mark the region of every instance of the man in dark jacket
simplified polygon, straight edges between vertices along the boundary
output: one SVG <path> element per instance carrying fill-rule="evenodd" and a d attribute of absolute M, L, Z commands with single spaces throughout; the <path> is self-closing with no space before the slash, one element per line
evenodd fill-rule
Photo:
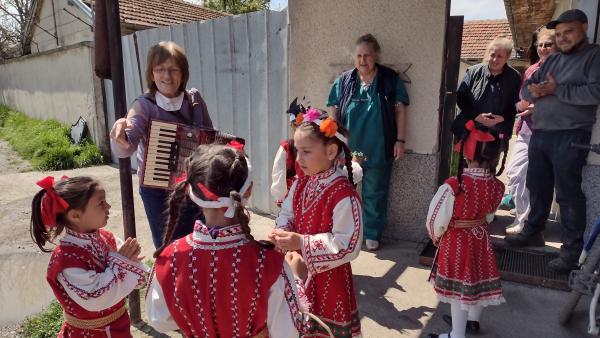
<path fill-rule="evenodd" d="M 589 144 L 596 117 L 597 108 L 600 103 L 600 46 L 588 43 L 586 35 L 588 27 L 586 15 L 581 10 L 573 9 L 562 13 L 557 20 L 550 22 L 547 27 L 556 31 L 556 43 L 560 52 L 551 55 L 536 73 L 524 84 L 521 94 L 525 100 L 536 103 L 533 115 L 533 131 L 529 147 L 529 165 L 527 175 L 527 187 L 530 191 L 531 209 L 527 223 L 520 234 L 506 238 L 507 244 L 514 246 L 541 246 L 545 244 L 543 235 L 555 188 L 561 216 L 561 239 L 563 243 L 559 258 L 549 262 L 549 268 L 558 272 L 567 272 L 576 267 L 576 263 L 583 246 L 583 236 L 586 224 L 586 198 L 581 188 L 583 168 L 589 151 L 570 147 L 571 143 Z"/>

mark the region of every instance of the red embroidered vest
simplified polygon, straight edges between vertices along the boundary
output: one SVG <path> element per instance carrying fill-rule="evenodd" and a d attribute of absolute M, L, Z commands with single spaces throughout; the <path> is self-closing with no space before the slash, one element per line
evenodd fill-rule
<path fill-rule="evenodd" d="M 104 272 L 108 265 L 107 260 L 109 250 L 116 250 L 116 242 L 113 234 L 103 229 L 98 229 L 99 241 L 90 241 L 89 247 L 85 248 L 66 243 L 62 243 L 56 246 L 52 253 L 47 270 L 47 280 L 51 287 L 56 298 L 65 312 L 79 319 L 90 320 L 104 317 L 116 311 L 125 305 L 125 298 L 112 307 L 99 311 L 87 311 L 68 296 L 63 287 L 58 281 L 58 276 L 65 268 L 79 268 L 87 270 L 93 270 L 99 273 Z M 102 330 L 83 330 L 72 327 L 65 323 L 59 336 L 82 337 L 107 337 L 106 332 Z M 125 314 L 111 325 L 111 337 L 130 337 L 130 323 L 129 316 L 126 311 Z M 101 295 L 105 289 L 101 289 L 92 294 L 85 293 L 79 294 L 83 299 Z M 123 276 L 115 276 L 119 278 Z"/>
<path fill-rule="evenodd" d="M 251 242 L 234 240 L 227 242 L 202 242 L 191 234 L 174 242 L 165 249 L 156 260 L 155 265 L 156 277 L 162 289 L 166 303 L 173 318 L 184 334 L 189 337 L 253 337 L 266 328 L 269 290 L 281 274 L 283 267 L 283 255 L 274 250 L 262 248 Z"/>

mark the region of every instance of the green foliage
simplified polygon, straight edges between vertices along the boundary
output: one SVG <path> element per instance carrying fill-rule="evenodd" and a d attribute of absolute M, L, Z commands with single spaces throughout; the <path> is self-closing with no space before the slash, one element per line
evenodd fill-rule
<path fill-rule="evenodd" d="M 233 14 L 239 14 L 263 10 L 269 7 L 270 0 L 208 0 L 204 2 L 204 7 L 210 8 L 216 10 L 227 12 Z"/>
<path fill-rule="evenodd" d="M 458 170 L 460 158 L 460 154 L 457 152 L 453 151 L 451 154 L 451 160 L 450 173 L 450 177 L 455 176 L 458 174 Z"/>
<path fill-rule="evenodd" d="M 7 140 L 15 151 L 22 157 L 30 161 L 35 170 L 60 170 L 84 167 L 103 163 L 103 158 L 99 150 L 90 140 L 86 139 L 78 145 L 71 144 L 69 134 L 69 127 L 55 120 L 39 120 L 30 118 L 21 113 L 4 106 L 0 106 L 0 138 Z"/>
<path fill-rule="evenodd" d="M 36 315 L 27 318 L 22 324 L 23 336 L 30 338 L 53 338 L 58 336 L 63 322 L 63 310 L 59 303 L 54 299 L 49 306 L 41 312 Z"/>

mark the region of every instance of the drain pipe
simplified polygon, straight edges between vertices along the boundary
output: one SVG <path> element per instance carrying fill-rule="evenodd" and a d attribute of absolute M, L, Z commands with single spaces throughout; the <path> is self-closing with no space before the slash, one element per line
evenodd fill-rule
<path fill-rule="evenodd" d="M 68 0 L 68 4 L 76 7 L 85 14 L 85 16 L 91 20 L 92 20 L 93 17 L 91 8 L 89 7 L 84 3 L 80 0 Z"/>

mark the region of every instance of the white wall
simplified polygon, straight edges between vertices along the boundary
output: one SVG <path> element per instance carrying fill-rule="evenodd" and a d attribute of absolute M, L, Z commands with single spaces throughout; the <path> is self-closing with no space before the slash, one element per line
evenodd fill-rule
<path fill-rule="evenodd" d="M 104 153 L 108 153 L 108 146 L 106 142 L 106 130 L 105 115 L 102 107 L 103 101 L 100 83 L 93 73 L 93 50 L 89 44 L 79 44 L 39 54 L 22 57 L 0 65 L 0 102 L 21 111 L 31 117 L 42 119 L 48 119 L 53 118 L 66 123 L 74 124 L 81 115 L 87 122 L 92 138 Z"/>
<path fill-rule="evenodd" d="M 88 18 L 75 6 L 68 4 L 68 0 L 39 0 L 41 7 L 38 19 L 37 26 L 34 25 L 32 29 L 33 35 L 31 46 L 31 52 L 32 54 L 74 44 L 85 41 L 93 41 L 93 35 L 91 27 L 85 24 L 84 21 L 91 25 L 91 20 Z M 58 46 L 55 38 L 43 30 L 50 32 L 58 37 Z M 53 3 L 54 5 L 54 16 L 52 11 Z M 56 22 L 56 32 L 55 29 L 55 20 Z"/>

